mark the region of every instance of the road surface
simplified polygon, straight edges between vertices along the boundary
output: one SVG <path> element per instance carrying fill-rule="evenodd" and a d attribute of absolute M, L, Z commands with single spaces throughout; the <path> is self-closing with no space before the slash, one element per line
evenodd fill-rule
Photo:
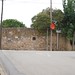
<path fill-rule="evenodd" d="M 0 63 L 3 67 L 4 68 L 7 75 L 26 75 L 21 73 L 14 67 L 16 66 L 12 64 L 14 63 L 10 62 L 12 61 L 8 59 L 7 55 L 5 55 L 1 50 L 0 53 Z"/>
<path fill-rule="evenodd" d="M 75 75 L 75 52 L 73 51 L 15 51 L 15 50 L 13 51 L 9 50 L 11 51 L 6 50 L 6 51 L 4 50 L 2 51 L 0 51 L 0 57 L 1 61 L 4 66 L 5 69 L 8 74 L 9 75 Z"/>

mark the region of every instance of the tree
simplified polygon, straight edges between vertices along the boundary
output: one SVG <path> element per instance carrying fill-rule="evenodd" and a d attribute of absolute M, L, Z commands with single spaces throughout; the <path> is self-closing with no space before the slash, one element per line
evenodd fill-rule
<path fill-rule="evenodd" d="M 63 12 L 59 9 L 54 9 L 52 15 L 53 13 L 52 17 L 53 15 L 53 21 L 57 22 L 56 23 L 56 29 L 61 29 L 61 22 L 63 19 Z"/>
<path fill-rule="evenodd" d="M 64 13 L 64 17 L 62 21 L 62 29 L 63 33 L 67 38 L 72 39 L 74 31 L 75 31 L 75 0 L 63 0 L 63 5 Z"/>
<path fill-rule="evenodd" d="M 5 21 L 4 19 L 2 26 L 3 28 L 12 27 L 25 27 L 25 23 L 24 25 L 23 23 L 18 21 L 19 20 L 13 19 L 6 19 Z"/>
<path fill-rule="evenodd" d="M 41 12 L 32 18 L 32 23 L 31 27 L 37 29 L 46 29 L 50 27 L 50 8 L 45 8 L 47 9 L 43 9 L 42 12 Z M 62 11 L 58 9 L 51 10 L 54 12 L 52 12 L 53 16 L 52 14 L 53 17 L 53 21 L 56 22 L 58 23 L 56 24 L 60 24 L 61 19 L 62 21 L 63 16 L 63 12 Z"/>
<path fill-rule="evenodd" d="M 35 15 L 32 19 L 32 23 L 33 23 L 31 26 L 32 28 L 40 30 L 38 29 L 47 29 L 45 28 L 49 27 L 50 23 L 50 20 L 49 15 L 48 15 L 45 13 L 39 13 L 39 15 L 38 13 L 36 17 Z"/>

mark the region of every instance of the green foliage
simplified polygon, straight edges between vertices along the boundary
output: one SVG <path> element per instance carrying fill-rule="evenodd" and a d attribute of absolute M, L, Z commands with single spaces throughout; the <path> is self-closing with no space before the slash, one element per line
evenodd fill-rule
<path fill-rule="evenodd" d="M 3 28 L 12 27 L 25 27 L 25 25 L 21 22 L 17 21 L 19 20 L 11 19 L 6 19 L 5 21 L 4 19 L 2 26 Z"/>
<path fill-rule="evenodd" d="M 45 29 L 49 28 L 50 30 L 50 23 L 51 25 L 50 18 L 50 8 L 45 8 L 47 9 L 43 9 L 42 12 L 41 12 L 32 18 L 32 23 L 31 27 L 35 29 L 42 30 L 40 29 Z M 63 16 L 63 12 L 62 11 L 58 9 L 54 9 L 54 11 L 52 8 L 53 13 L 52 11 L 53 16 L 52 14 L 53 18 L 53 21 L 56 22 L 57 22 L 57 27 L 59 23 L 59 26 L 61 21 L 62 21 Z"/>
<path fill-rule="evenodd" d="M 54 9 L 52 15 L 53 13 L 52 17 L 53 15 L 53 19 L 56 23 L 56 29 L 61 29 L 61 22 L 63 19 L 63 12 L 59 9 Z"/>
<path fill-rule="evenodd" d="M 50 23 L 50 20 L 49 15 L 48 15 L 45 13 L 39 13 L 38 15 L 33 17 L 32 19 L 33 25 L 32 23 L 31 27 L 39 30 L 40 29 L 47 29 L 45 28 L 49 27 Z"/>
<path fill-rule="evenodd" d="M 66 37 L 67 35 L 67 38 L 72 39 L 74 31 L 75 31 L 75 7 L 74 9 L 75 3 L 74 4 L 75 0 L 64 0 L 63 3 L 64 13 L 64 17 L 62 21 L 62 27 L 63 35 L 64 33 Z"/>

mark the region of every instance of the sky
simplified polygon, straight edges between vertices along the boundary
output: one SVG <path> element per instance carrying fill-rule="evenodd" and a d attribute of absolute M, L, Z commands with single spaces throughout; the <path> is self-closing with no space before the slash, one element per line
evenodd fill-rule
<path fill-rule="evenodd" d="M 4 7 L 3 16 L 3 20 L 8 19 L 16 19 L 21 22 L 23 22 L 26 26 L 26 27 L 30 28 L 31 23 L 32 25 L 31 18 L 36 15 L 44 9 L 47 9 L 45 8 L 50 7 L 50 0 L 4 0 Z M 62 0 L 52 0 L 52 8 L 54 8 L 55 10 L 55 8 L 63 10 L 62 5 Z M 1 0 L 0 1 L 0 11 L 1 9 Z M 1 11 L 0 13 L 1 14 Z M 1 18 L 1 15 L 0 16 Z"/>

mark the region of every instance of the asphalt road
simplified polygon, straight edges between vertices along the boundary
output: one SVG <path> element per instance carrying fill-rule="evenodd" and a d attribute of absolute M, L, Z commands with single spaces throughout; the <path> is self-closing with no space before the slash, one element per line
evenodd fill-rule
<path fill-rule="evenodd" d="M 73 51 L 56 51 L 58 52 L 54 51 L 6 51 L 2 50 L 4 51 L 0 51 L 0 59 L 2 60 L 0 60 L 3 65 L 5 69 L 8 74 L 9 75 L 75 75 L 75 52 Z"/>
<path fill-rule="evenodd" d="M 16 69 L 15 65 L 12 64 L 14 63 L 10 62 L 12 61 L 8 59 L 7 55 L 5 55 L 1 50 L 0 53 L 0 63 L 3 67 L 4 68 L 7 75 L 26 75 L 21 73 Z"/>

